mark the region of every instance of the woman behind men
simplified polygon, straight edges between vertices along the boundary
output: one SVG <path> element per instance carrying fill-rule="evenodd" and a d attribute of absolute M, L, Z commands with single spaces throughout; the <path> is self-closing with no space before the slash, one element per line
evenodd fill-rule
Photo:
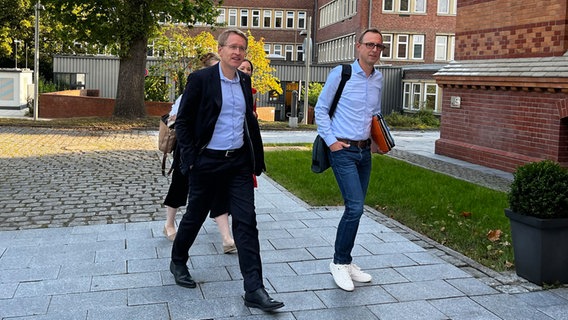
<path fill-rule="evenodd" d="M 176 226 L 176 215 L 178 208 L 187 204 L 187 199 L 189 188 L 188 179 L 183 175 L 179 169 L 179 154 L 176 149 L 174 152 L 174 157 L 171 183 L 168 192 L 164 201 L 166 208 L 166 220 L 163 231 L 168 240 L 173 241 L 177 233 Z M 236 251 L 235 244 L 230 232 L 226 202 L 222 201 L 215 201 L 216 206 L 211 209 L 211 218 L 214 218 L 217 224 L 223 240 L 223 249 L 224 253 L 232 253 Z M 202 63 L 203 67 L 213 66 L 219 62 L 221 58 L 216 54 L 211 52 L 206 54 L 200 59 Z M 178 110 L 182 95 L 180 95 L 172 106 L 168 123 L 174 123 Z"/>

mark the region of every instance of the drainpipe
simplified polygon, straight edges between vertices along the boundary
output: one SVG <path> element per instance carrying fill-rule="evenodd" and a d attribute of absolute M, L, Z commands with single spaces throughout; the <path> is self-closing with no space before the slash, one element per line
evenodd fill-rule
<path fill-rule="evenodd" d="M 372 5 L 373 1 L 371 0 L 369 0 L 368 21 L 368 28 L 371 28 L 372 14 Z"/>

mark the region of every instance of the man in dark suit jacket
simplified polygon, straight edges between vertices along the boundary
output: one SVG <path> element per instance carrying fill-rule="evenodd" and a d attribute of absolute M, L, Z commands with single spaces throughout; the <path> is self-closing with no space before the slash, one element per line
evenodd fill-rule
<path fill-rule="evenodd" d="M 191 181 L 187 210 L 180 223 L 172 249 L 170 269 L 178 285 L 195 289 L 196 284 L 190 275 L 186 264 L 189 258 L 188 252 L 206 218 L 217 193 L 227 198 L 232 219 L 234 239 L 238 250 L 239 263 L 244 282 L 245 296 L 245 305 L 267 311 L 271 311 L 285 306 L 282 302 L 276 301 L 269 296 L 264 287 L 254 200 L 254 190 L 252 174 L 259 175 L 265 170 L 263 147 L 258 123 L 253 113 L 252 85 L 250 77 L 237 70 L 246 55 L 248 37 L 238 29 L 228 29 L 218 37 L 218 50 L 221 60 L 219 64 L 194 72 L 189 75 L 180 105 L 175 125 L 177 140 L 181 161 L 180 170 Z"/>

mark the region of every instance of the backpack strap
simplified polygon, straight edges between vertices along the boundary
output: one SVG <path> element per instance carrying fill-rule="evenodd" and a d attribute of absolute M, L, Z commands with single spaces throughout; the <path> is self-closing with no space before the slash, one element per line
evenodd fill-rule
<path fill-rule="evenodd" d="M 352 70 L 351 65 L 349 64 L 342 64 L 342 67 L 341 80 L 338 87 L 331 105 L 329 113 L 330 118 L 332 118 L 343 90 L 346 83 L 350 78 Z"/>

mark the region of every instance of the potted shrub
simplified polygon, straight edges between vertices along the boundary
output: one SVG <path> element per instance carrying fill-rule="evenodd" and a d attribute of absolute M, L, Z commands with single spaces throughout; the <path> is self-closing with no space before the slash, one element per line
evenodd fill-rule
<path fill-rule="evenodd" d="M 510 221 L 516 272 L 520 276 L 538 285 L 547 284 L 568 283 L 568 169 L 562 167 L 556 162 L 549 160 L 529 163 L 518 167 L 514 174 L 514 178 L 508 194 L 509 208 L 504 211 Z"/>

